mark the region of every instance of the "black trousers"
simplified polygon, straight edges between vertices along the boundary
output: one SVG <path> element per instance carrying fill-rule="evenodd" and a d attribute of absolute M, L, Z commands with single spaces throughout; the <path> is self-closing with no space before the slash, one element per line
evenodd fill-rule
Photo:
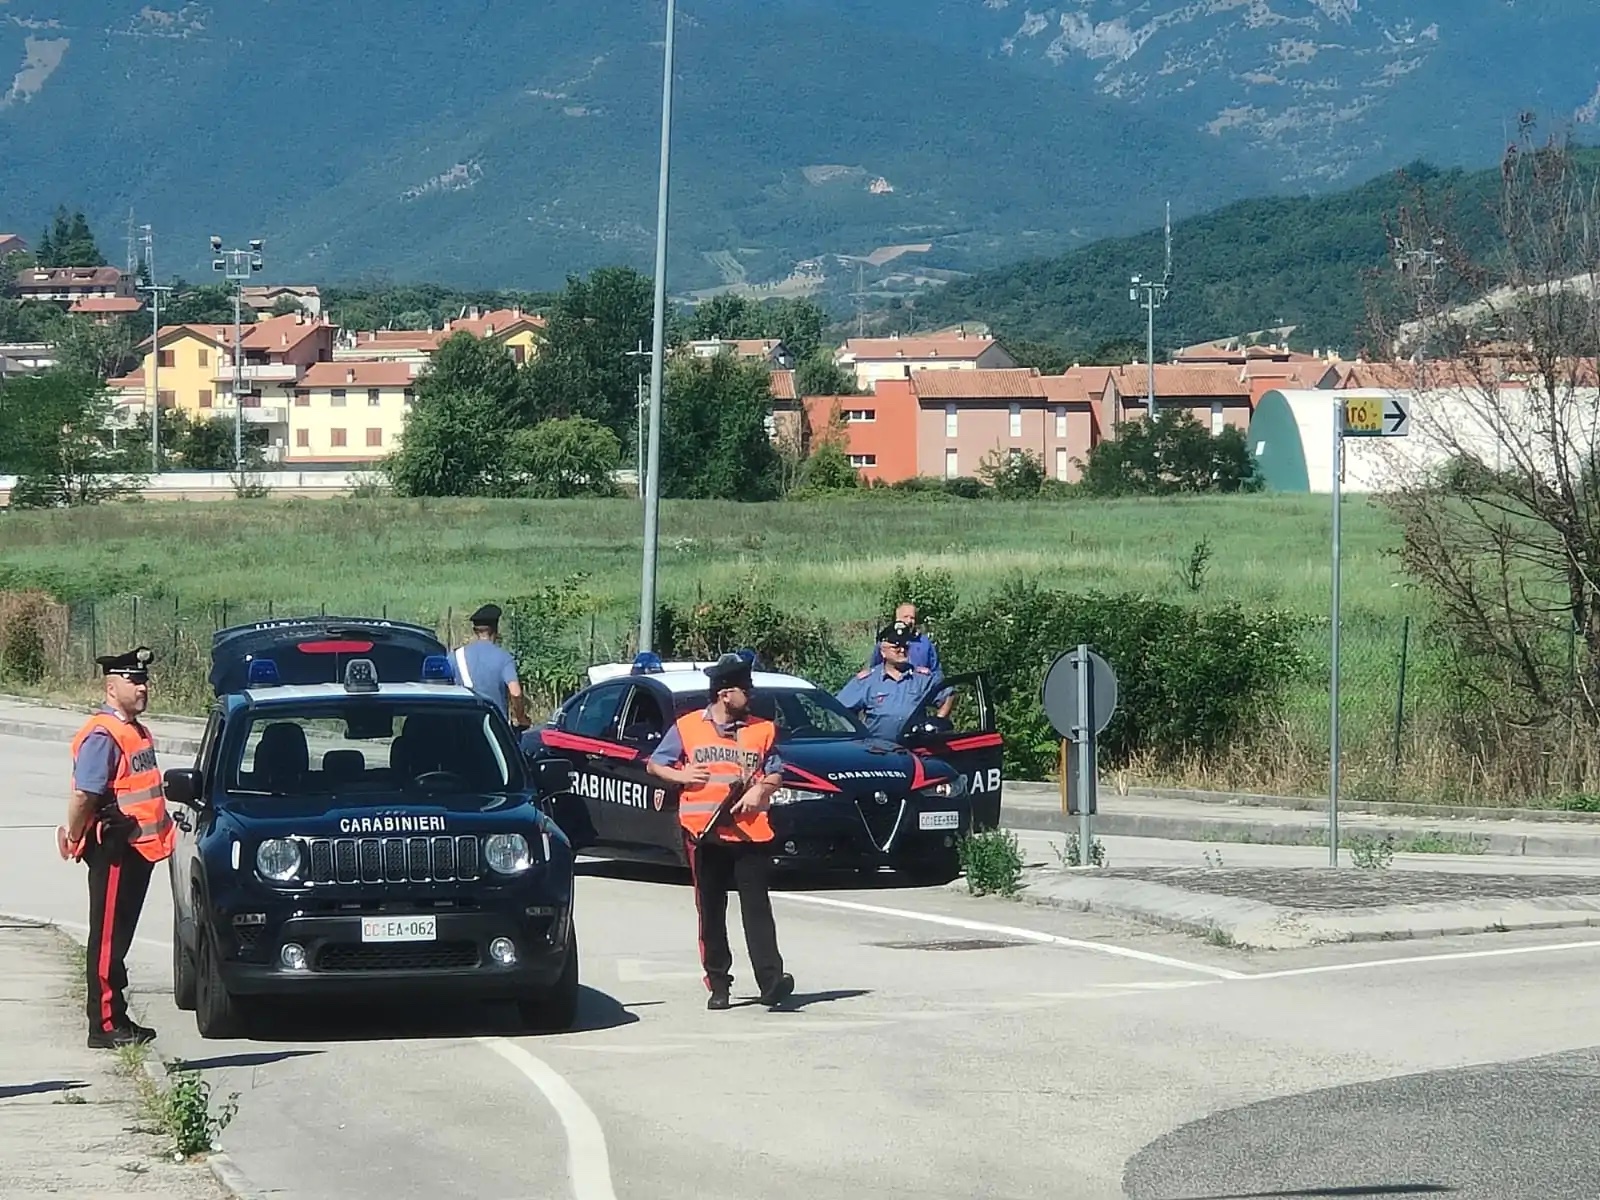
<path fill-rule="evenodd" d="M 730 887 L 737 889 L 746 945 L 757 987 L 764 991 L 784 974 L 769 894 L 771 843 L 731 843 L 712 838 L 697 849 L 686 832 L 686 851 L 691 870 L 699 923 L 699 945 L 706 986 L 712 992 L 723 992 L 732 988 L 732 957 L 727 928 L 727 900 Z"/>
<path fill-rule="evenodd" d="M 88 867 L 89 909 L 89 933 L 87 949 L 87 1014 L 89 1030 L 110 1032 L 129 1023 L 125 993 L 128 985 L 125 960 L 132 941 L 155 865 L 127 845 L 126 834 L 101 826 L 86 837 L 84 859 Z"/>

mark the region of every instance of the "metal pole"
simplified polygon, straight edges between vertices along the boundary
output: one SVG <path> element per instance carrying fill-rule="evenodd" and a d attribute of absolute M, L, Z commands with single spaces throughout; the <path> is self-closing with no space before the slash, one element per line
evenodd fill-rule
<path fill-rule="evenodd" d="M 1409 643 L 1409 623 L 1410 619 L 1409 614 L 1404 617 L 1399 673 L 1393 741 L 1392 770 L 1397 772 L 1400 762 Z"/>
<path fill-rule="evenodd" d="M 1344 400 L 1338 397 L 1334 400 L 1332 443 L 1333 452 L 1332 477 L 1333 522 L 1332 527 L 1331 663 L 1330 696 L 1330 778 L 1328 824 L 1329 866 L 1338 867 L 1338 802 L 1340 763 L 1339 694 L 1340 670 L 1341 484 L 1341 467 L 1343 436 Z"/>
<path fill-rule="evenodd" d="M 1153 333 L 1154 295 L 1153 285 L 1146 284 L 1147 333 L 1147 358 L 1148 380 L 1147 412 L 1152 423 L 1156 415 L 1155 382 L 1153 356 Z"/>
<path fill-rule="evenodd" d="M 241 314 L 242 284 L 236 281 L 233 301 L 234 321 L 233 364 L 234 381 L 233 385 L 234 403 L 236 415 L 235 444 L 236 471 L 241 475 L 240 484 L 243 485 L 242 444 L 242 413 Z"/>
<path fill-rule="evenodd" d="M 1088 866 L 1091 862 L 1092 835 L 1090 810 L 1092 799 L 1092 773 L 1095 769 L 1093 732 L 1095 724 L 1094 714 L 1090 710 L 1091 697 L 1090 680 L 1091 670 L 1087 644 L 1079 644 L 1076 655 L 1078 699 L 1080 726 L 1078 733 L 1078 789 L 1080 849 L 1079 866 Z"/>
<path fill-rule="evenodd" d="M 667 240 L 675 18 L 675 0 L 667 0 L 663 79 L 659 191 L 654 287 L 653 355 L 651 367 L 651 387 L 640 622 L 639 651 L 652 650 L 656 586 L 656 558 L 659 521 L 659 470 L 662 386 L 664 362 Z"/>

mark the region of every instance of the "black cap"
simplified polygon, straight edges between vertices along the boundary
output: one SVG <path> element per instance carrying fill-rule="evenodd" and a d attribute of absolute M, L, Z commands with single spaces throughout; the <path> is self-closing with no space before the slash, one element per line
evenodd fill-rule
<path fill-rule="evenodd" d="M 752 669 L 750 663 L 739 654 L 723 654 L 717 661 L 703 669 L 710 680 L 711 688 L 713 692 L 726 687 L 736 686 L 748 691 L 752 689 Z"/>
<path fill-rule="evenodd" d="M 148 668 L 153 659 L 153 652 L 147 647 L 141 646 L 122 654 L 98 656 L 96 661 L 105 676 L 114 675 L 124 677 L 134 682 L 146 682 L 148 678 Z"/>
<path fill-rule="evenodd" d="M 502 614 L 501 608 L 493 604 L 485 604 L 470 616 L 470 621 L 473 626 L 479 628 L 491 628 L 497 626 Z"/>
<path fill-rule="evenodd" d="M 902 647 L 908 647 L 914 638 L 911 624 L 904 622 L 897 622 L 881 629 L 877 640 L 881 643 L 887 643 Z"/>

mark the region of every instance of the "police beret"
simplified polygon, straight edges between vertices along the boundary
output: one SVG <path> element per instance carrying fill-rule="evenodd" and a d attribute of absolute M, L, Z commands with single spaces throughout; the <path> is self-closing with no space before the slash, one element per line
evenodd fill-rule
<path fill-rule="evenodd" d="M 493 604 L 485 604 L 472 614 L 470 618 L 471 624 L 476 627 L 490 627 L 498 624 L 502 614 L 501 608 Z"/>
<path fill-rule="evenodd" d="M 748 690 L 752 687 L 752 669 L 750 663 L 739 654 L 723 654 L 716 662 L 704 668 L 713 690 L 731 686 L 738 686 Z"/>
<path fill-rule="evenodd" d="M 911 626 L 904 622 L 897 622 L 880 630 L 877 640 L 881 643 L 887 643 L 903 647 L 909 646 L 914 637 Z"/>
<path fill-rule="evenodd" d="M 116 675 L 138 680 L 147 678 L 149 665 L 153 660 L 153 652 L 147 647 L 142 646 L 118 655 L 105 655 L 97 657 L 96 662 L 102 669 L 103 675 Z"/>

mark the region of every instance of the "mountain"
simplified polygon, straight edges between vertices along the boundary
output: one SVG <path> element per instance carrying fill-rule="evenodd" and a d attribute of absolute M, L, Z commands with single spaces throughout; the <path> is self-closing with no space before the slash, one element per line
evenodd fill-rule
<path fill-rule="evenodd" d="M 799 261 L 822 259 L 844 289 L 866 273 L 932 280 L 1149 226 L 1169 196 L 1179 216 L 1271 191 L 1316 189 L 1396 164 L 1428 144 L 1437 162 L 1493 160 L 1502 120 L 1526 103 L 1577 112 L 1595 96 L 1596 73 L 1577 17 L 1559 15 L 1556 0 L 1484 0 L 1468 18 L 1449 0 L 1095 0 L 1035 9 L 1010 0 L 684 0 L 677 33 L 670 279 L 674 291 L 784 279 Z M 383 277 L 476 286 L 553 287 L 565 274 L 619 261 L 650 270 L 654 247 L 663 4 L 658 0 L 546 0 L 541 5 L 407 0 L 0 0 L 0 226 L 35 236 L 59 203 L 86 209 L 115 262 L 129 214 L 156 227 L 159 272 L 210 276 L 206 237 L 267 239 L 265 282 Z M 1538 63 L 1537 70 L 1483 70 L 1481 63 Z"/>

